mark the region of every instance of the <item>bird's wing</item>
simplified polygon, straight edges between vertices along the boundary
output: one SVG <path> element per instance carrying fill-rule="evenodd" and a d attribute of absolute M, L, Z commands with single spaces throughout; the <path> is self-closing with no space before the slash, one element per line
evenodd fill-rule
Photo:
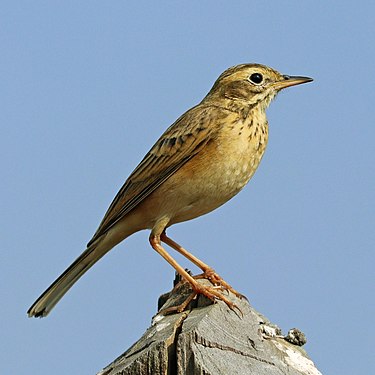
<path fill-rule="evenodd" d="M 105 233 L 140 203 L 166 180 L 189 160 L 199 153 L 206 144 L 216 137 L 218 126 L 212 126 L 213 121 L 220 120 L 220 108 L 205 107 L 199 105 L 189 110 L 167 129 L 135 169 L 126 181 L 112 202 L 95 234 L 89 243 L 88 246 Z M 211 113 L 215 111 L 215 116 Z"/>

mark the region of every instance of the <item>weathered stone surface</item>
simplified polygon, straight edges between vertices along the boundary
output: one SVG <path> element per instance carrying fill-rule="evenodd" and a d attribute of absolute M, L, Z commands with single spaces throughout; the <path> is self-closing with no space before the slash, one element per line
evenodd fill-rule
<path fill-rule="evenodd" d="M 248 374 L 265 375 L 319 375 L 320 373 L 301 347 L 286 341 L 276 326 L 271 324 L 266 318 L 253 309 L 245 299 L 241 300 L 229 294 L 230 299 L 237 304 L 243 314 L 229 309 L 225 303 L 219 302 L 213 304 L 205 298 L 200 297 L 192 303 L 187 311 L 164 316 L 159 314 L 154 317 L 151 325 L 139 341 L 97 375 L 228 375 L 244 375 Z M 190 293 L 189 288 L 185 284 L 164 296 L 165 303 L 163 308 L 179 305 Z"/>

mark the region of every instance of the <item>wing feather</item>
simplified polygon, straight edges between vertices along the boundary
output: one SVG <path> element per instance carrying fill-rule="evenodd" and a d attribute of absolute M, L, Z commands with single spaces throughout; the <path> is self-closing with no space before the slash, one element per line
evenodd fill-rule
<path fill-rule="evenodd" d="M 218 120 L 218 108 L 214 107 L 215 117 L 212 113 L 214 108 L 207 106 L 197 105 L 188 111 L 169 127 L 154 145 L 131 174 L 115 197 L 105 215 L 99 227 L 91 240 L 88 244 L 88 246 L 105 233 L 140 203 L 174 173 L 202 150 L 206 144 L 216 137 L 218 130 L 218 126 L 212 126 L 212 122 Z"/>

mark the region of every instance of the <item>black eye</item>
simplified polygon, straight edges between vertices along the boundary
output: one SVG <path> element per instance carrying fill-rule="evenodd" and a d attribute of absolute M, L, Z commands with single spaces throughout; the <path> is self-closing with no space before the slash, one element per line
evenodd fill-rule
<path fill-rule="evenodd" d="M 260 84 L 263 80 L 263 76 L 259 73 L 252 73 L 250 77 L 250 81 L 256 84 Z"/>

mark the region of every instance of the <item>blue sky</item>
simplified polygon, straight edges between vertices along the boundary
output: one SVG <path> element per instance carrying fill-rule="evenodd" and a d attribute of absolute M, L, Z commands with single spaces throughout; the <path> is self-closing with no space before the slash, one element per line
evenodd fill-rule
<path fill-rule="evenodd" d="M 3 374 L 95 374 L 135 342 L 149 324 L 159 295 L 170 289 L 174 272 L 148 245 L 148 232 L 137 233 L 113 250 L 79 281 L 45 320 L 28 319 L 25 312 L 37 296 L 83 251 L 119 187 L 160 134 L 181 114 L 203 98 L 219 74 L 229 66 L 249 61 L 267 64 L 286 74 L 312 76 L 315 82 L 283 91 L 269 108 L 270 138 L 266 155 L 250 184 L 236 197 L 214 213 L 170 228 L 169 235 L 216 269 L 233 287 L 248 296 L 253 306 L 286 331 L 296 326 L 308 335 L 306 349 L 322 373 L 346 375 L 375 372 L 373 353 L 375 208 L 374 199 L 375 167 L 374 158 L 375 118 L 374 95 L 374 7 L 372 3 L 293 1 L 285 2 L 213 1 L 169 2 L 79 1 L 2 1 L 0 19 L 0 101 L 1 232 L 0 279 L 2 348 L 0 352 Z M 178 257 L 184 266 L 195 268 Z"/>

